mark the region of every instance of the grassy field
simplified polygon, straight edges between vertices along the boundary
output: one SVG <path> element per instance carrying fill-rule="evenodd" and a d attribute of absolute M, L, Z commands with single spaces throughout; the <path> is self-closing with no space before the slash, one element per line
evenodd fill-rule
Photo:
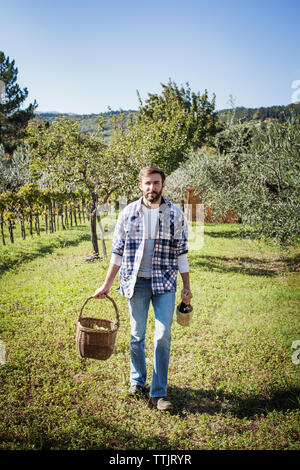
<path fill-rule="evenodd" d="M 192 326 L 185 328 L 173 322 L 168 394 L 175 406 L 173 411 L 164 413 L 150 407 L 147 399 L 130 399 L 127 395 L 129 380 L 129 338 L 130 332 L 127 300 L 117 293 L 117 279 L 110 293 L 118 304 L 121 317 L 115 352 L 108 361 L 81 360 L 75 350 L 75 326 L 81 305 L 101 284 L 105 276 L 109 260 L 93 263 L 84 263 L 83 258 L 90 254 L 89 226 L 79 226 L 67 231 L 16 242 L 0 249 L 0 339 L 6 344 L 7 360 L 0 368 L 0 449 L 133 449 L 168 450 L 217 449 L 300 449 L 300 365 L 292 361 L 292 343 L 300 339 L 299 304 L 299 247 L 283 251 L 256 241 L 251 241 L 240 236 L 239 227 L 234 225 L 205 225 L 204 246 L 190 252 L 189 257 L 193 293 L 194 319 Z M 106 300 L 92 300 L 85 306 L 84 315 L 108 318 L 114 318 L 113 304 Z M 152 369 L 154 321 L 151 306 L 146 341 L 149 386 Z"/>

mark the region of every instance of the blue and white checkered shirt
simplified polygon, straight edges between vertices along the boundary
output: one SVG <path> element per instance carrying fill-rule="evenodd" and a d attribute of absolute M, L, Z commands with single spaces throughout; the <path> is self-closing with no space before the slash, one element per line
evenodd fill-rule
<path fill-rule="evenodd" d="M 159 211 L 159 222 L 158 235 L 155 240 L 154 251 L 152 261 L 152 272 L 151 274 L 153 294 L 162 294 L 176 291 L 178 264 L 177 260 L 179 256 L 188 252 L 187 245 L 188 234 L 187 225 L 182 211 L 175 205 L 162 196 Z M 119 275 L 120 283 L 119 290 L 122 295 L 126 297 L 131 298 L 133 294 L 137 276 L 143 255 L 145 239 L 142 205 L 142 196 L 140 199 L 131 203 L 124 208 L 120 213 L 115 227 L 111 252 L 123 257 Z"/>

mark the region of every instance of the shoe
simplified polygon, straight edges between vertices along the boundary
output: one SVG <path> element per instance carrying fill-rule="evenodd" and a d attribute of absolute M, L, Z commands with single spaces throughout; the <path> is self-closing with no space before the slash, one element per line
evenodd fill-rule
<path fill-rule="evenodd" d="M 164 397 L 152 397 L 151 400 L 152 405 L 156 406 L 157 409 L 160 410 L 164 411 L 171 410 L 173 407 L 172 403 Z"/>
<path fill-rule="evenodd" d="M 130 386 L 128 394 L 133 397 L 134 396 L 140 396 L 144 394 L 145 392 L 145 387 L 141 387 L 143 386 L 133 384 L 133 385 Z"/>

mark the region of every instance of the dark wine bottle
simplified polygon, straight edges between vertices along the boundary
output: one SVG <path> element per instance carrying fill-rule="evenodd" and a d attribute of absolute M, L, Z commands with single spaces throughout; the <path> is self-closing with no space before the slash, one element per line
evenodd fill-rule
<path fill-rule="evenodd" d="M 182 313 L 189 313 L 191 310 L 191 306 L 190 304 L 186 304 L 182 301 L 179 307 L 179 311 Z"/>

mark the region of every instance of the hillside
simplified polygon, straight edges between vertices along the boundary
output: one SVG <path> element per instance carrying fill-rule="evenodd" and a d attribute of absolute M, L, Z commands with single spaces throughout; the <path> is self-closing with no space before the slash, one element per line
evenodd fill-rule
<path fill-rule="evenodd" d="M 236 107 L 234 111 L 234 123 L 239 121 L 244 122 L 252 120 L 256 120 L 263 121 L 267 119 L 277 119 L 282 123 L 292 116 L 292 110 L 296 115 L 300 115 L 300 103 L 293 104 L 293 103 L 286 106 L 282 106 L 276 105 L 269 107 L 250 108 L 240 107 Z M 218 112 L 221 120 L 224 121 L 229 113 L 233 113 L 233 109 L 225 109 Z"/>
<path fill-rule="evenodd" d="M 110 135 L 113 128 L 113 117 L 120 115 L 120 111 L 110 111 L 110 112 L 95 114 L 80 114 L 68 113 L 48 112 L 36 113 L 36 116 L 46 121 L 51 122 L 55 119 L 61 117 L 67 117 L 71 119 L 80 119 L 81 130 L 86 133 L 91 132 L 95 130 L 97 124 L 97 120 L 100 118 L 104 119 L 103 134 L 105 140 L 109 138 Z M 130 115 L 137 111 L 131 110 L 126 111 L 122 111 L 124 115 L 125 120 L 129 119 Z"/>
<path fill-rule="evenodd" d="M 252 108 L 238 107 L 234 108 L 234 122 L 244 122 L 252 120 L 258 120 L 263 121 L 267 119 L 277 119 L 281 122 L 285 121 L 292 115 L 292 110 L 296 115 L 300 115 L 300 103 L 295 104 L 290 104 L 286 106 L 282 106 L 276 105 L 269 107 Z M 56 118 L 65 116 L 72 119 L 79 119 L 81 124 L 81 128 L 83 132 L 92 132 L 96 127 L 97 121 L 100 117 L 104 119 L 104 139 L 108 139 L 111 133 L 113 126 L 113 116 L 118 116 L 121 111 L 110 111 L 105 113 L 93 114 L 78 114 L 70 113 L 46 112 L 36 113 L 36 116 L 47 121 L 51 122 Z M 225 121 L 228 114 L 232 113 L 233 109 L 225 109 L 217 112 L 221 121 Z M 133 114 L 137 112 L 136 110 L 128 110 L 123 112 L 126 121 L 132 113 Z"/>

